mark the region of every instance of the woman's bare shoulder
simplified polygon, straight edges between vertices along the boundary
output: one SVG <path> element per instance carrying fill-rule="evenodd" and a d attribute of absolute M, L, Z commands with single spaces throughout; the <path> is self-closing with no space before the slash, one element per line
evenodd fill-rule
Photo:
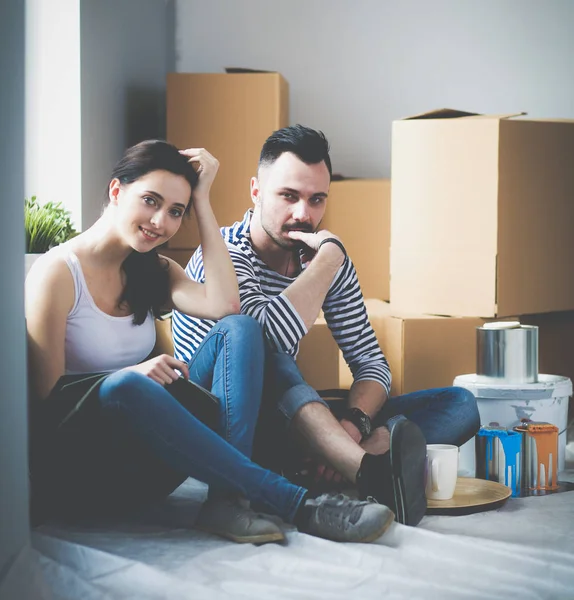
<path fill-rule="evenodd" d="M 56 249 L 40 256 L 33 264 L 26 278 L 26 293 L 36 296 L 54 293 L 59 299 L 67 304 L 73 303 L 74 295 L 74 287 L 72 274 L 66 260 L 66 252 Z"/>

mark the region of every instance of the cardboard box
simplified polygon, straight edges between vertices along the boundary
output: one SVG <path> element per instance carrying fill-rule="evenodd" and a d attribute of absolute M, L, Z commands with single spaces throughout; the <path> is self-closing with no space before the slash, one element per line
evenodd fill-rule
<path fill-rule="evenodd" d="M 380 179 L 347 179 L 331 183 L 326 213 L 320 228 L 330 230 L 341 238 L 355 266 L 364 297 L 389 300 L 390 296 L 389 258 L 390 246 L 390 180 Z"/>
<path fill-rule="evenodd" d="M 324 318 L 319 317 L 309 332 L 302 338 L 297 359 L 297 364 L 306 382 L 317 390 L 338 389 L 349 389 L 352 383 L 352 376 L 349 369 L 344 360 L 338 346 L 333 338 Z"/>
<path fill-rule="evenodd" d="M 483 116 L 446 110 L 394 122 L 392 138 L 391 277 L 391 301 L 405 310 L 431 314 L 487 317 L 574 310 L 574 280 L 569 262 L 573 255 L 574 191 L 574 121 L 516 119 L 504 116 Z"/>
<path fill-rule="evenodd" d="M 273 131 L 288 125 L 289 96 L 287 82 L 279 73 L 242 73 L 203 74 L 169 73 L 167 79 L 167 139 L 179 148 L 204 147 L 220 161 L 220 168 L 211 190 L 211 200 L 215 215 L 220 226 L 227 226 L 242 218 L 246 210 L 252 206 L 250 195 L 250 180 L 256 173 L 259 154 L 264 141 Z M 195 248 L 200 244 L 196 220 L 192 218 L 184 223 L 177 234 L 169 241 L 169 247 L 179 249 Z"/>
<path fill-rule="evenodd" d="M 476 328 L 485 323 L 483 319 L 471 317 L 445 317 L 426 315 L 411 315 L 395 310 L 392 305 L 378 300 L 368 299 L 366 303 L 370 320 L 380 345 L 390 365 L 393 378 L 391 392 L 393 396 L 429 388 L 451 386 L 456 375 L 476 372 Z M 302 340 L 297 362 L 307 382 L 317 389 L 349 388 L 352 384 L 352 376 L 324 320 L 320 318 L 311 330 Z"/>
<path fill-rule="evenodd" d="M 171 331 L 172 320 L 171 317 L 171 312 L 160 318 L 155 319 L 156 341 L 152 354 L 154 357 L 163 354 L 174 355 L 174 349 Z"/>

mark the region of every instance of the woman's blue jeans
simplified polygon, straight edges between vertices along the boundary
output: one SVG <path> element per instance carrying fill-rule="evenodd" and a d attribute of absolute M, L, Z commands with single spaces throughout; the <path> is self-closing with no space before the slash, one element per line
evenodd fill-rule
<path fill-rule="evenodd" d="M 99 402 L 108 427 L 107 434 L 114 449 L 113 460 L 103 466 L 103 482 L 112 485 L 117 496 L 138 501 L 159 498 L 168 494 L 190 476 L 205 482 L 216 492 L 241 494 L 261 508 L 292 522 L 306 490 L 250 461 L 254 431 L 260 404 L 265 352 L 262 332 L 258 323 L 249 316 L 229 316 L 217 323 L 195 353 L 189 366 L 190 379 L 212 391 L 221 401 L 221 418 L 219 436 L 180 405 L 164 387 L 145 376 L 130 370 L 119 371 L 109 376 L 99 388 Z"/>

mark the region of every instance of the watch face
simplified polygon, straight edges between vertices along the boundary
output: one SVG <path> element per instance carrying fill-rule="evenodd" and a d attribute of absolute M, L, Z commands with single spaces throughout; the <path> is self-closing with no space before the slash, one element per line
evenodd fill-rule
<path fill-rule="evenodd" d="M 367 436 L 370 435 L 371 431 L 371 423 L 369 417 L 365 415 L 365 416 L 362 417 L 363 427 L 361 431 L 362 434 Z"/>
<path fill-rule="evenodd" d="M 365 437 L 369 436 L 371 432 L 371 421 L 368 415 L 361 410 L 357 408 L 352 408 L 348 410 L 348 418 L 359 430 L 362 436 Z"/>
<path fill-rule="evenodd" d="M 371 424 L 370 419 L 367 424 L 367 434 L 370 435 L 371 431 Z"/>

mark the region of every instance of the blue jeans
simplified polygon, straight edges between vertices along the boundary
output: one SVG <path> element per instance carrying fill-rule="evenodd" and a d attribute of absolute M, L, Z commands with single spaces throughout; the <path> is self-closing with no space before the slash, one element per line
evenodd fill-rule
<path fill-rule="evenodd" d="M 90 473 L 89 490 L 105 490 L 120 505 L 156 500 L 169 494 L 189 476 L 199 479 L 220 493 L 239 493 L 266 511 L 292 522 L 306 490 L 255 464 L 249 458 L 260 403 L 264 357 L 262 332 L 257 322 L 248 316 L 232 316 L 220 320 L 203 342 L 190 363 L 190 378 L 208 388 L 220 398 L 222 409 L 219 436 L 181 406 L 166 389 L 146 376 L 133 371 L 119 371 L 109 376 L 99 388 L 99 401 L 105 424 L 105 439 L 99 461 Z"/>
<path fill-rule="evenodd" d="M 422 431 L 428 443 L 437 443 L 461 445 L 473 437 L 480 427 L 480 419 L 475 397 L 469 390 L 457 387 L 448 387 L 420 391 L 389 398 L 377 415 L 372 419 L 374 428 L 385 425 L 390 418 L 400 414 L 417 424 Z M 337 418 L 341 418 L 347 402 L 341 401 L 331 401 L 327 403 L 314 389 L 305 382 L 294 359 L 290 355 L 268 351 L 263 400 L 264 404 L 263 411 L 265 424 L 258 429 L 258 456 L 268 451 L 269 445 L 277 445 L 277 437 L 274 442 L 270 431 L 285 430 L 293 417 L 301 407 L 310 402 L 318 402 L 328 406 Z"/>
<path fill-rule="evenodd" d="M 211 392 L 221 401 L 220 426 L 219 434 L 228 442 L 247 457 L 251 457 L 255 426 L 260 407 L 263 383 L 265 355 L 262 329 L 255 319 L 244 315 L 234 315 L 223 318 L 216 323 L 193 355 L 188 366 L 190 379 Z"/>

